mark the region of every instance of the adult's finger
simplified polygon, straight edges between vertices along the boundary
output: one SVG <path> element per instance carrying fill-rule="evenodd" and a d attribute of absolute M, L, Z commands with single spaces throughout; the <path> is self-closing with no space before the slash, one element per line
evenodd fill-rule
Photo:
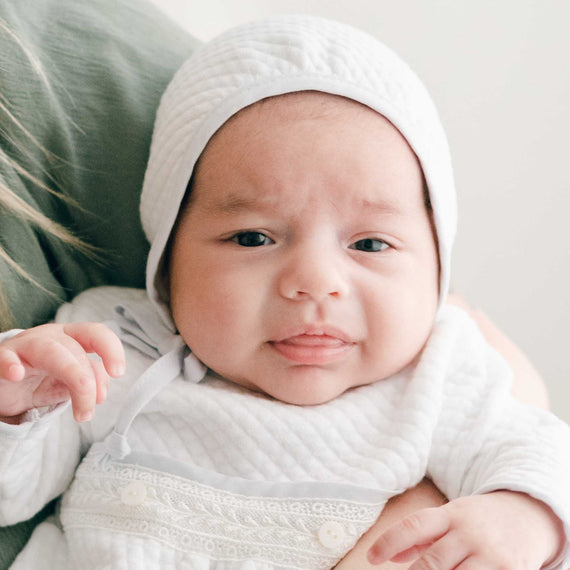
<path fill-rule="evenodd" d="M 368 562 L 377 565 L 390 560 L 397 555 L 414 547 L 432 543 L 448 532 L 450 525 L 450 518 L 447 512 L 440 507 L 420 510 L 406 517 L 391 527 L 377 539 L 368 552 Z"/>
<path fill-rule="evenodd" d="M 475 556 L 470 556 L 457 566 L 457 570 L 488 570 L 490 566 L 486 562 L 478 560 Z"/>
<path fill-rule="evenodd" d="M 410 570 L 451 570 L 456 568 L 470 556 L 471 552 L 470 548 L 463 542 L 457 534 L 451 531 L 432 544 L 410 568 Z"/>

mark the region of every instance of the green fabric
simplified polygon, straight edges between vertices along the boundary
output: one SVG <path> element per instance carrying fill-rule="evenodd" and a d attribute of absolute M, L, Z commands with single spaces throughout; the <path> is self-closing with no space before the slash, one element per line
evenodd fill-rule
<path fill-rule="evenodd" d="M 17 326 L 25 327 L 49 320 L 58 305 L 89 286 L 104 284 L 139 286 L 144 284 L 144 266 L 147 245 L 139 222 L 138 203 L 156 108 L 163 90 L 175 71 L 196 45 L 196 41 L 150 4 L 140 0 L 0 0 L 0 108 L 0 177 L 0 182 L 14 191 L 27 202 L 64 225 L 86 241 L 100 248 L 101 262 L 77 252 L 0 209 L 0 243 L 10 256 L 53 294 L 48 294 L 20 278 L 1 261 L 2 287 L 6 292 Z M 75 199 L 83 209 L 67 204 L 17 173 L 5 161 L 11 158 L 45 184 Z M 43 70 L 45 81 L 24 53 L 22 46 L 31 52 Z M 7 117 L 8 111 L 46 150 L 33 143 L 16 123 Z"/>
<path fill-rule="evenodd" d="M 143 286 L 147 245 L 139 221 L 138 204 L 156 109 L 163 90 L 177 68 L 198 43 L 146 0 L 0 0 L 0 246 L 48 291 L 44 291 L 19 276 L 0 258 L 1 287 L 12 313 L 14 326 L 24 328 L 50 320 L 59 304 L 88 287 L 103 284 Z M 70 248 L 8 211 L 4 200 L 8 189 L 100 250 L 99 260 Z M 7 568 L 44 512 L 32 522 L 0 530 L 0 569 Z M 80 207 L 60 199 L 20 173 L 15 165 L 21 166 L 40 183 L 75 200 Z"/>

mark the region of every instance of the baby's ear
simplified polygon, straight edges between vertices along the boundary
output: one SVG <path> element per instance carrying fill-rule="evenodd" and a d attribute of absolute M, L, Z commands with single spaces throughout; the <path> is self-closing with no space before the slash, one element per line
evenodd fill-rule
<path fill-rule="evenodd" d="M 160 300 L 164 302 L 168 307 L 171 312 L 170 303 L 170 288 L 171 284 L 170 273 L 170 252 L 171 248 L 170 246 L 171 240 L 169 240 L 161 265 L 155 279 L 156 290 L 159 296 Z"/>

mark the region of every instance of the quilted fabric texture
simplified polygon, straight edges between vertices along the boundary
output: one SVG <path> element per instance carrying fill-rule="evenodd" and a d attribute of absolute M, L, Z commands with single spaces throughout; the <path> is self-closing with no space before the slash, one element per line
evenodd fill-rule
<path fill-rule="evenodd" d="M 154 382 L 163 383 L 156 367 L 170 354 L 163 326 L 152 323 L 152 308 L 143 291 L 101 287 L 84 293 L 57 314 L 64 321 L 109 319 L 115 302 L 126 308 L 122 314 L 140 325 L 139 345 L 131 341 L 135 328 L 130 326 L 127 350 L 128 375 L 111 383 L 109 396 L 89 425 L 73 423 L 70 407 L 62 407 L 20 427 L 0 425 L 0 446 L 7 461 L 2 465 L 0 516 L 8 520 L 23 511 L 33 512 L 48 498 L 64 490 L 76 478 L 62 500 L 61 517 L 65 533 L 47 522 L 31 540 L 14 569 L 32 569 L 40 556 L 54 567 L 108 568 L 239 570 L 327 569 L 333 567 L 377 517 L 387 499 L 419 481 L 427 473 L 449 498 L 507 488 L 526 492 L 549 503 L 569 529 L 570 503 L 567 482 L 570 429 L 550 414 L 518 404 L 508 396 L 510 372 L 502 359 L 487 345 L 473 322 L 457 307 L 442 310 L 418 365 L 382 382 L 354 389 L 321 406 L 290 406 L 208 374 L 199 383 L 183 374 L 180 360 L 164 372 L 172 379 L 160 393 L 142 379 L 155 368 Z M 133 452 L 122 459 L 108 455 L 109 431 L 117 427 L 133 399 L 139 404 L 127 435 Z M 91 450 L 75 474 L 79 450 L 92 443 Z M 561 558 L 549 568 L 563 569 Z"/>
<path fill-rule="evenodd" d="M 456 201 L 450 156 L 446 139 L 436 110 L 422 82 L 397 55 L 373 37 L 343 24 L 308 16 L 283 16 L 252 23 L 229 31 L 199 49 L 181 68 L 165 92 L 159 107 L 141 199 L 141 215 L 144 230 L 151 244 L 146 275 L 147 290 L 167 323 L 171 320 L 164 304 L 165 294 L 157 278 L 163 253 L 196 161 L 210 138 L 225 121 L 241 109 L 263 98 L 303 90 L 315 90 L 347 97 L 362 103 L 384 115 L 400 130 L 419 158 L 429 189 L 438 237 L 441 266 L 441 300 L 448 290 L 450 254 L 456 228 Z"/>

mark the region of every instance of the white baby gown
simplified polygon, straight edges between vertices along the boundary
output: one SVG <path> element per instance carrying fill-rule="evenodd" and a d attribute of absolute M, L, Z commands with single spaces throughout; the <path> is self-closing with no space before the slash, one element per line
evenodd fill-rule
<path fill-rule="evenodd" d="M 28 422 L 18 426 L 0 425 L 1 491 L 0 514 L 7 524 L 34 514 L 47 501 L 65 491 L 56 517 L 39 526 L 12 568 L 153 569 L 271 570 L 333 568 L 376 520 L 388 499 L 417 484 L 427 474 L 448 498 L 503 489 L 523 491 L 548 503 L 568 527 L 570 504 L 567 481 L 570 428 L 547 412 L 523 406 L 509 396 L 510 372 L 500 356 L 486 344 L 474 323 L 458 308 L 443 309 L 418 365 L 377 384 L 353 389 L 327 404 L 304 407 L 285 404 L 228 382 L 206 371 L 177 338 L 161 324 L 143 291 L 101 287 L 84 293 L 58 313 L 58 321 L 110 320 L 117 305 L 114 324 L 126 345 L 128 374 L 111 384 L 108 401 L 99 406 L 91 424 L 75 424 L 69 406 L 31 414 Z M 552 568 L 565 568 L 561 558 Z"/>

